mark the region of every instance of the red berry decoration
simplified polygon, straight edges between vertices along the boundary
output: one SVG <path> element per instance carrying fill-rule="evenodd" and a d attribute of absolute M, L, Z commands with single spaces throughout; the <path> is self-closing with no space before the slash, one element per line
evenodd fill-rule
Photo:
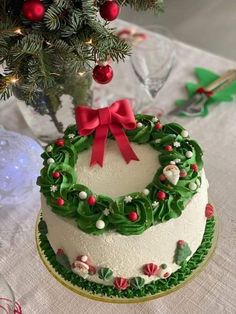
<path fill-rule="evenodd" d="M 128 217 L 130 221 L 135 222 L 139 217 L 137 213 L 138 212 L 133 211 L 129 213 Z"/>
<path fill-rule="evenodd" d="M 34 22 L 38 22 L 42 20 L 43 20 L 45 12 L 45 7 L 43 3 L 39 0 L 26 0 L 23 4 L 22 8 L 22 12 L 25 18 L 30 21 Z"/>
<path fill-rule="evenodd" d="M 63 206 L 65 202 L 64 199 L 60 198 L 58 198 L 56 202 L 58 206 Z"/>
<path fill-rule="evenodd" d="M 155 126 L 155 129 L 160 130 L 162 127 L 161 123 L 159 122 L 157 122 Z"/>
<path fill-rule="evenodd" d="M 87 201 L 90 206 L 94 206 L 96 204 L 96 200 L 95 196 L 92 195 L 88 197 Z"/>
<path fill-rule="evenodd" d="M 172 151 L 173 149 L 172 145 L 168 145 L 163 148 L 167 151 Z"/>
<path fill-rule="evenodd" d="M 65 143 L 64 139 L 60 138 L 55 141 L 55 145 L 59 147 L 63 147 L 65 144 Z"/>
<path fill-rule="evenodd" d="M 163 191 L 158 191 L 157 194 L 157 198 L 160 200 L 165 200 L 167 196 L 165 192 Z"/>
<path fill-rule="evenodd" d="M 198 165 L 197 164 L 193 164 L 192 163 L 191 168 L 194 172 L 198 172 Z"/>
<path fill-rule="evenodd" d="M 113 70 L 111 66 L 109 65 L 96 65 L 93 71 L 93 78 L 97 83 L 102 84 L 106 84 L 108 83 L 112 80 L 113 76 Z"/>
<path fill-rule="evenodd" d="M 61 175 L 60 172 L 54 172 L 53 171 L 52 176 L 54 179 L 59 179 Z"/>
<path fill-rule="evenodd" d="M 128 280 L 125 278 L 120 277 L 116 277 L 114 280 L 114 287 L 115 285 L 116 289 L 121 290 L 126 290 L 128 287 Z"/>
<path fill-rule="evenodd" d="M 205 215 L 207 218 L 211 218 L 214 214 L 214 208 L 212 204 L 208 203 L 206 206 L 205 211 Z"/>
<path fill-rule="evenodd" d="M 116 1 L 111 0 L 109 1 L 105 1 L 100 7 L 100 13 L 101 17 L 107 21 L 111 21 L 115 20 L 118 16 L 120 11 L 120 8 Z"/>
<path fill-rule="evenodd" d="M 64 250 L 60 248 L 58 249 L 56 254 L 59 255 L 63 255 L 64 254 Z"/>

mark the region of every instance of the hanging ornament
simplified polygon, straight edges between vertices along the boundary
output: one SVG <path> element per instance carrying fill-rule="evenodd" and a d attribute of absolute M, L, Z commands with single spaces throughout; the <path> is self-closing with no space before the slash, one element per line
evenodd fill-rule
<path fill-rule="evenodd" d="M 25 18 L 30 21 L 34 22 L 38 22 L 42 20 L 43 20 L 45 12 L 45 7 L 43 3 L 39 0 L 26 0 L 23 4 L 22 8 L 22 12 Z"/>
<path fill-rule="evenodd" d="M 112 80 L 113 76 L 113 70 L 111 66 L 109 65 L 96 65 L 93 71 L 93 78 L 97 83 L 102 84 L 106 84 L 108 83 Z"/>
<path fill-rule="evenodd" d="M 120 8 L 116 1 L 110 0 L 106 1 L 100 6 L 100 13 L 101 17 L 107 21 L 111 21 L 115 20 L 118 16 L 120 11 Z"/>

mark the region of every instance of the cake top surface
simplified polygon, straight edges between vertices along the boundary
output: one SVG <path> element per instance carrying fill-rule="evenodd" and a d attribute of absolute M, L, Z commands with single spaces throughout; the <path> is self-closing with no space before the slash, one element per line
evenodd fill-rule
<path fill-rule="evenodd" d="M 142 192 L 147 185 L 151 182 L 156 171 L 161 166 L 158 159 L 159 153 L 152 149 L 152 147 L 148 145 L 139 145 L 135 143 L 132 143 L 132 147 L 139 158 L 139 162 L 132 161 L 128 164 L 126 164 L 119 151 L 117 144 L 114 140 L 108 140 L 106 147 L 106 153 L 103 167 L 97 165 L 90 167 L 89 162 L 91 155 L 91 149 L 84 151 L 80 154 L 76 165 L 77 179 L 77 183 L 87 186 L 96 194 L 103 194 L 113 198 L 116 198 L 128 194 L 136 192 Z"/>
<path fill-rule="evenodd" d="M 89 162 L 91 151 L 95 141 L 96 132 L 83 136 L 79 135 L 76 126 L 68 127 L 63 138 L 57 140 L 46 148 L 42 156 L 44 160 L 44 166 L 38 179 L 41 191 L 52 211 L 59 215 L 73 219 L 77 222 L 78 228 L 87 233 L 98 235 L 110 230 L 126 235 L 140 234 L 154 224 L 163 222 L 180 216 L 186 205 L 197 192 L 201 185 L 202 151 L 198 143 L 190 138 L 187 130 L 175 123 L 162 125 L 156 117 L 140 114 L 135 116 L 135 127 L 131 130 L 124 130 L 126 136 L 140 161 L 133 160 L 126 164 L 117 147 L 117 143 L 111 133 L 108 134 L 108 140 L 105 146 L 105 160 L 102 169 L 97 165 L 90 167 Z"/>

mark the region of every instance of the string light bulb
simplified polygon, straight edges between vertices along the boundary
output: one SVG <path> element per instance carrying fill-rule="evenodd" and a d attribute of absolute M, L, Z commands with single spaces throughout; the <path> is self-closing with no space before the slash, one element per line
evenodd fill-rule
<path fill-rule="evenodd" d="M 85 44 L 90 45 L 93 43 L 92 39 L 88 39 L 90 40 L 85 41 Z"/>
<path fill-rule="evenodd" d="M 19 28 L 15 30 L 14 33 L 19 35 L 23 35 L 23 34 L 20 28 Z"/>
<path fill-rule="evenodd" d="M 12 77 L 10 80 L 11 85 L 12 84 L 15 84 L 20 80 L 16 77 Z"/>

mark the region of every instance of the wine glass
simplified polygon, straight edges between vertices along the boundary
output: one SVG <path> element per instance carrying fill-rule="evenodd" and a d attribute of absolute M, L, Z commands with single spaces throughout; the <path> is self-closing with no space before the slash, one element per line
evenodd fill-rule
<path fill-rule="evenodd" d="M 12 290 L 2 275 L 0 273 L 0 313 L 11 314 L 15 313 L 14 312 L 15 306 L 15 300 L 14 295 Z"/>
<path fill-rule="evenodd" d="M 154 25 L 152 26 L 148 26 L 141 30 L 146 35 L 144 40 L 136 44 L 133 48 L 131 58 L 131 64 L 136 77 L 143 87 L 137 89 L 138 93 L 136 97 L 136 102 L 135 111 L 143 111 L 151 113 L 155 112 L 156 102 L 156 96 L 167 80 L 175 63 L 175 49 L 172 35 L 168 30 L 161 26 Z"/>

